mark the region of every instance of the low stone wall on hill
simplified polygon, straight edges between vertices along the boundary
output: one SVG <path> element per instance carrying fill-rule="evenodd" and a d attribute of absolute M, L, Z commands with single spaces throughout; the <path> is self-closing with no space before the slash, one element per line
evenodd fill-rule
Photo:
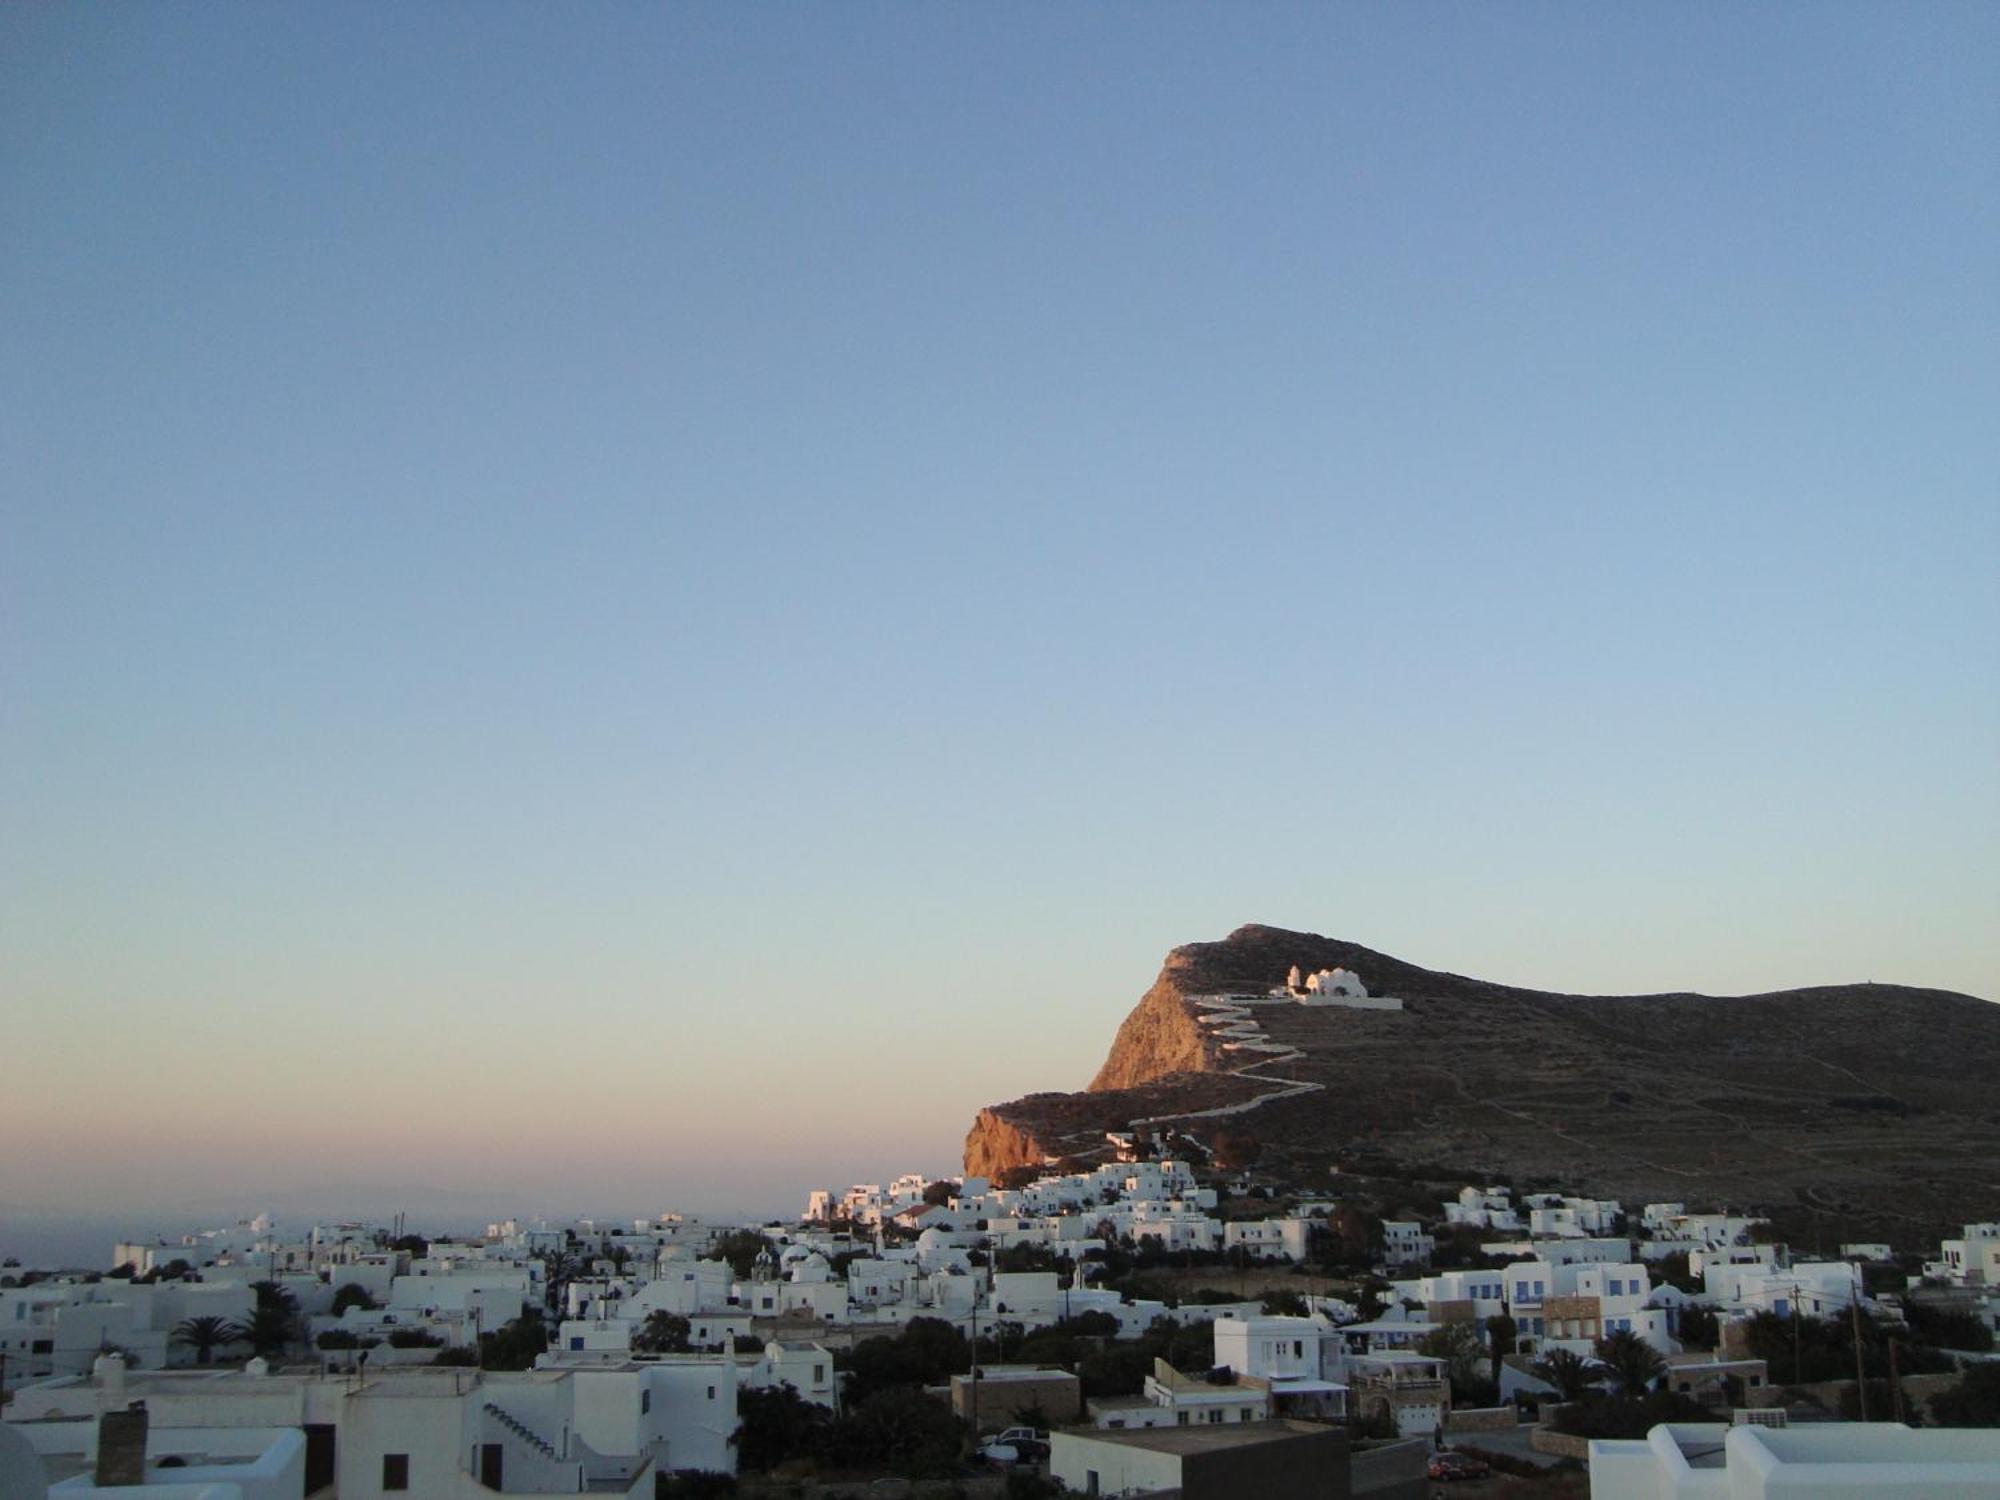
<path fill-rule="evenodd" d="M 1518 1424 L 1518 1411 L 1512 1404 L 1491 1408 L 1452 1409 L 1445 1425 L 1447 1433 L 1474 1432 L 1489 1432 L 1511 1430 Z"/>
<path fill-rule="evenodd" d="M 1530 1433 L 1530 1446 L 1534 1451 L 1556 1456 L 1587 1460 L 1590 1439 L 1557 1432 L 1549 1427 L 1537 1426 Z"/>

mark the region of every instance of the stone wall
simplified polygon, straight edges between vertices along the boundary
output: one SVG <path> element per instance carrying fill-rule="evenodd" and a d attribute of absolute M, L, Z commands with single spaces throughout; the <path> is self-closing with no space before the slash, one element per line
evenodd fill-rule
<path fill-rule="evenodd" d="M 1517 1425 L 1518 1411 L 1512 1404 L 1491 1408 L 1452 1409 L 1446 1424 L 1446 1430 L 1451 1433 L 1468 1432 L 1489 1432 L 1511 1430 Z"/>
<path fill-rule="evenodd" d="M 1534 1451 L 1557 1456 L 1587 1460 L 1589 1442 L 1586 1438 L 1559 1433 L 1548 1427 L 1538 1426 L 1530 1432 L 1530 1446 Z"/>

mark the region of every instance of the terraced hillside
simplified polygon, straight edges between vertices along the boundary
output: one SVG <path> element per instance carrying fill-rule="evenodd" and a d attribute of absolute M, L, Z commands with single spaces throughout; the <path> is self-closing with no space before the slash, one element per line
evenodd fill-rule
<path fill-rule="evenodd" d="M 1845 1223 L 1879 1223 L 1912 1234 L 2000 1213 L 2000 1007 L 1962 994 L 1881 984 L 1824 987 L 1726 999 L 1685 993 L 1605 998 L 1537 992 L 1424 969 L 1351 943 L 1253 925 L 1222 941 L 1177 948 L 1119 1033 L 1089 1092 L 1038 1096 L 984 1110 L 967 1142 L 967 1169 L 985 1171 L 1039 1157 L 1101 1150 L 1104 1130 L 1151 1118 L 1195 1135 L 1220 1127 L 1250 1134 L 1297 1165 L 1368 1158 L 1458 1171 L 1550 1179 L 1635 1201 L 1666 1198 L 1816 1210 Z M 1212 998 L 1260 994 L 1282 983 L 1291 965 L 1353 969 L 1374 993 L 1401 997 L 1401 1013 Z M 1229 1086 L 1212 1097 L 1189 1092 L 1196 1079 Z"/>

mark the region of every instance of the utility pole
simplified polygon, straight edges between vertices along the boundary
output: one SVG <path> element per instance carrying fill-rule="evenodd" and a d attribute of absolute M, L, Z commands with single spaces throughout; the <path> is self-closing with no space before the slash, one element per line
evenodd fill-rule
<path fill-rule="evenodd" d="M 1792 1385 L 1800 1384 L 1798 1357 L 1798 1282 L 1792 1282 Z"/>
<path fill-rule="evenodd" d="M 1859 1296 L 1858 1287 L 1850 1301 L 1857 1376 L 1857 1391 L 1860 1419 L 1864 1424 L 1869 1421 L 1868 1400 L 1861 1334 Z"/>
<path fill-rule="evenodd" d="M 1904 1396 L 1900 1381 L 1898 1354 L 1898 1341 L 1891 1336 L 1887 1341 L 1887 1346 L 1893 1417 L 1894 1422 L 1902 1423 L 1906 1419 Z"/>

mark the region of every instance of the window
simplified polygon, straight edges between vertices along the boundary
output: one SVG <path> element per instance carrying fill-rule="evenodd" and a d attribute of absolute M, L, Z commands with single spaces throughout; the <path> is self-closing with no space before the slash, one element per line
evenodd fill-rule
<path fill-rule="evenodd" d="M 706 1388 L 707 1395 L 707 1399 L 713 1401 L 716 1397 L 716 1387 L 711 1385 Z"/>
<path fill-rule="evenodd" d="M 409 1458 L 407 1454 L 384 1454 L 382 1461 L 382 1477 L 381 1488 L 385 1491 L 407 1491 L 409 1487 Z"/>
<path fill-rule="evenodd" d="M 640 1411 L 642 1415 L 650 1412 L 651 1400 L 651 1389 L 642 1389 Z"/>
<path fill-rule="evenodd" d="M 1190 1413 L 1186 1411 L 1181 1411 L 1177 1413 L 1177 1419 L 1178 1425 L 1185 1426 L 1190 1425 Z"/>

